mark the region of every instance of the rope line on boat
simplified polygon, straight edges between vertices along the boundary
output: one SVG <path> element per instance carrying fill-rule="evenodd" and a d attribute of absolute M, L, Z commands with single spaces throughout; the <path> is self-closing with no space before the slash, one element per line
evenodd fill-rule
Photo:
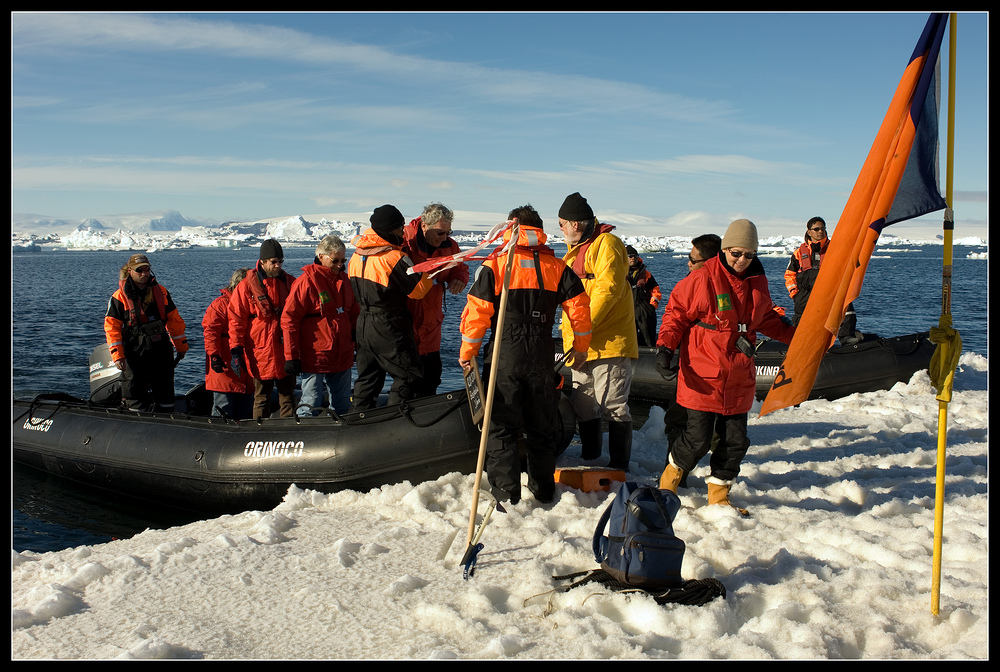
<path fill-rule="evenodd" d="M 443 420 L 447 416 L 467 403 L 464 398 L 458 398 L 455 402 L 436 417 L 427 422 L 417 422 L 412 415 L 414 409 L 408 402 L 402 401 L 399 405 L 399 410 L 397 414 L 393 415 L 377 415 L 373 417 L 365 417 L 363 413 L 358 419 L 340 417 L 345 424 L 362 426 L 397 420 L 401 417 L 417 428 L 424 428 L 429 427 Z M 383 407 L 377 410 L 382 410 Z"/>
<path fill-rule="evenodd" d="M 109 407 L 99 405 L 90 400 L 84 400 L 61 393 L 46 393 L 34 396 L 29 402 L 28 409 L 13 420 L 14 424 L 20 421 L 26 416 L 30 416 L 29 422 L 34 426 L 42 423 L 50 418 L 60 410 L 82 405 L 90 410 L 103 410 L 110 413 L 144 414 L 139 411 L 128 411 L 117 406 Z M 449 415 L 462 407 L 467 401 L 460 395 L 438 415 L 426 421 L 417 421 L 413 415 L 416 408 L 407 401 L 400 402 L 397 413 L 391 414 L 382 413 L 372 416 L 348 417 L 340 414 L 332 408 L 323 408 L 324 414 L 336 421 L 347 425 L 363 426 L 404 419 L 413 426 L 419 428 L 430 427 L 442 421 Z M 203 418 L 209 420 L 221 420 L 226 424 L 240 425 L 241 421 L 228 417 L 226 413 L 216 406 L 215 410 L 221 415 Z M 55 401 L 48 416 L 38 419 L 34 418 L 35 410 Z M 193 416 L 189 413 L 181 413 L 185 419 L 202 419 L 201 416 Z M 314 408 L 306 404 L 299 404 L 310 408 Z M 381 407 L 376 410 L 383 410 L 388 407 Z M 148 415 L 158 415 L 155 411 Z M 172 419 L 175 414 L 168 414 Z"/>
<path fill-rule="evenodd" d="M 39 426 L 48 420 L 63 408 L 68 408 L 70 401 L 81 403 L 83 401 L 61 393 L 54 394 L 44 394 L 36 395 L 30 402 L 27 410 L 13 420 L 13 424 L 17 423 L 26 416 L 28 416 L 27 423 L 33 426 Z M 43 418 L 35 418 L 34 413 L 36 409 L 41 407 L 43 403 L 48 401 L 55 401 L 56 403 L 47 417 Z"/>

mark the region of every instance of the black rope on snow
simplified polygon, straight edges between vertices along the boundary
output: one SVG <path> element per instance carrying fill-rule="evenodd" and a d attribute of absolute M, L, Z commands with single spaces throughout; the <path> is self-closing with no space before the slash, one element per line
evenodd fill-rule
<path fill-rule="evenodd" d="M 592 583 L 597 583 L 615 592 L 631 592 L 644 593 L 652 597 L 659 604 L 678 604 L 696 606 L 701 606 L 719 597 L 726 598 L 726 589 L 721 582 L 713 578 L 686 581 L 676 587 L 658 591 L 638 588 L 616 580 L 603 569 L 596 569 L 552 577 L 556 580 L 565 580 L 578 579 L 569 585 L 561 587 L 557 590 L 564 591 Z"/>

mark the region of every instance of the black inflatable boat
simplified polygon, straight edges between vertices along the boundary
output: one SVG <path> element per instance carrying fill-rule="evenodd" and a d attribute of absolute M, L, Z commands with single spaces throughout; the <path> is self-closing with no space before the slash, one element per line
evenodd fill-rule
<path fill-rule="evenodd" d="M 908 382 L 914 373 L 928 368 L 936 346 L 929 340 L 929 332 L 881 339 L 870 335 L 857 345 L 830 348 L 822 361 L 809 399 L 836 399 L 855 393 L 890 389 L 896 382 Z M 630 399 L 652 403 L 672 402 L 675 389 L 675 381 L 666 381 L 657 371 L 655 365 L 655 348 L 640 348 L 640 354 L 633 371 Z M 756 376 L 756 397 L 761 400 L 766 396 L 785 357 L 788 346 L 777 341 L 765 340 L 759 342 L 755 354 Z"/>
<path fill-rule="evenodd" d="M 13 400 L 12 451 L 15 462 L 81 483 L 179 507 L 218 514 L 272 508 L 280 502 L 291 484 L 326 492 L 344 489 L 365 490 L 406 480 L 416 484 L 455 471 L 472 474 L 476 467 L 481 432 L 471 417 L 465 389 L 394 406 L 340 416 L 329 413 L 316 417 L 234 421 L 208 415 L 212 399 L 201 387 L 178 399 L 176 410 L 170 414 L 132 412 L 60 394 Z M 566 399 L 560 408 L 563 449 L 571 442 L 576 424 Z"/>

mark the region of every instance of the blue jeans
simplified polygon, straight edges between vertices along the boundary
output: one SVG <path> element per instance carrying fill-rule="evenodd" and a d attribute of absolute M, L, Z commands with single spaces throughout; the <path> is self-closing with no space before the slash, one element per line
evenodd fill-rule
<path fill-rule="evenodd" d="M 342 414 L 349 412 L 351 402 L 351 368 L 340 372 L 326 373 L 301 373 L 301 393 L 300 404 L 296 412 L 298 416 L 302 417 L 319 415 L 328 405 L 324 395 L 328 390 L 330 395 L 330 404 L 335 412 Z"/>
<path fill-rule="evenodd" d="M 213 409 L 211 415 L 219 417 L 219 408 L 228 418 L 239 420 L 252 418 L 253 395 L 249 394 L 213 392 Z"/>

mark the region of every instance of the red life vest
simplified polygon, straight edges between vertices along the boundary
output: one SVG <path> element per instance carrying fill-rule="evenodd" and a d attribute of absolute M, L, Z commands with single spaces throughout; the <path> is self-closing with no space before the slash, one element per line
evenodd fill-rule
<path fill-rule="evenodd" d="M 806 241 L 798 248 L 797 253 L 800 273 L 813 269 L 814 253 L 811 242 Z M 815 266 L 818 269 L 820 265 L 829 245 L 830 239 L 826 238 L 821 242 Z"/>
<path fill-rule="evenodd" d="M 582 279 L 588 278 L 593 279 L 594 275 L 587 273 L 585 269 L 586 255 L 587 251 L 599 235 L 612 231 L 615 227 L 611 225 L 607 224 L 598 223 L 590 237 L 585 241 L 579 244 L 575 249 L 579 250 L 573 262 L 572 269 L 576 275 Z"/>
<path fill-rule="evenodd" d="M 128 317 L 125 325 L 130 327 L 146 323 L 150 321 L 145 311 L 145 300 L 140 307 L 125 290 L 126 279 L 119 282 L 120 291 L 118 297 L 121 301 Z M 166 302 L 167 296 L 165 290 L 158 284 L 151 281 L 147 294 L 151 293 L 156 305 L 160 320 L 166 322 Z"/>

